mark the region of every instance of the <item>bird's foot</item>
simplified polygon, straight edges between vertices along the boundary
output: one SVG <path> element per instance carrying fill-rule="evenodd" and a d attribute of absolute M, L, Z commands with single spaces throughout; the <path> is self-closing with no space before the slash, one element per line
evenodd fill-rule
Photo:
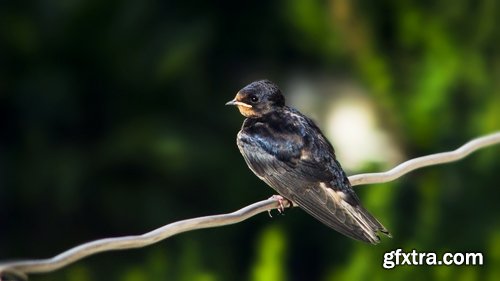
<path fill-rule="evenodd" d="M 276 200 L 278 203 L 277 211 L 281 214 L 284 214 L 285 208 L 289 206 L 290 205 L 289 201 L 280 195 L 273 195 L 273 196 L 268 199 L 271 199 Z M 271 210 L 268 210 L 268 214 L 272 219 Z"/>

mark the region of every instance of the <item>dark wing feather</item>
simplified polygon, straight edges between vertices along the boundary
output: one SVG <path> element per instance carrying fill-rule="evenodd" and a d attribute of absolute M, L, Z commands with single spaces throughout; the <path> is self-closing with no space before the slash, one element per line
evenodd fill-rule
<path fill-rule="evenodd" d="M 379 243 L 378 230 L 388 235 L 388 231 L 371 215 L 361 206 L 357 197 L 352 190 L 344 173 L 335 159 L 331 146 L 321 134 L 319 130 L 315 132 L 305 132 L 308 134 L 315 133 L 319 134 L 316 141 L 310 142 L 303 138 L 281 138 L 279 132 L 271 132 L 272 129 L 265 124 L 257 124 L 258 130 L 242 130 L 238 136 L 238 145 L 248 165 L 255 174 L 282 195 L 296 204 L 308 213 L 326 225 L 349 237 L 371 243 Z M 272 133 L 273 138 L 260 138 L 268 133 Z M 321 151 L 323 155 L 315 155 L 314 151 Z M 278 152 L 281 157 L 275 157 Z"/>
<path fill-rule="evenodd" d="M 306 188 L 304 194 L 292 195 L 291 200 L 304 209 L 308 213 L 328 226 L 338 231 L 343 234 L 352 238 L 375 244 L 379 242 L 378 231 L 388 234 L 387 230 L 359 204 L 352 205 L 342 198 L 343 192 L 337 192 L 329 188 L 325 188 L 320 184 Z"/>

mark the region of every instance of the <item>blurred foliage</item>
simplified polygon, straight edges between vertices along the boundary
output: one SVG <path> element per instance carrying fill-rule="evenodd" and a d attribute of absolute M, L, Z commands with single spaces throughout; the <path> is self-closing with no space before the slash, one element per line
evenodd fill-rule
<path fill-rule="evenodd" d="M 386 129 L 391 133 L 408 158 L 453 149 L 471 138 L 500 129 L 500 5 L 493 0 L 471 1 L 309 1 L 305 0 L 241 2 L 167 1 L 1 1 L 0 6 L 0 260 L 49 257 L 78 243 L 104 237 L 141 233 L 164 224 L 186 218 L 230 211 L 272 195 L 272 191 L 249 171 L 235 146 L 235 134 L 243 119 L 235 110 L 222 105 L 247 83 L 257 78 L 268 78 L 283 86 L 296 71 L 350 80 L 362 85 L 375 102 Z M 415 172 L 393 183 L 359 188 L 364 205 L 390 229 L 394 236 L 373 247 L 343 237 L 295 209 L 270 220 L 265 214 L 233 226 L 184 234 L 144 249 L 99 254 L 52 274 L 33 276 L 31 280 L 202 280 L 497 280 L 500 276 L 499 172 L 500 152 L 498 147 L 485 149 L 462 161 Z M 382 268 L 383 252 L 396 249 L 445 252 L 484 252 L 485 266 L 401 266 L 389 271 Z M 371 165 L 372 172 L 383 168 Z"/>

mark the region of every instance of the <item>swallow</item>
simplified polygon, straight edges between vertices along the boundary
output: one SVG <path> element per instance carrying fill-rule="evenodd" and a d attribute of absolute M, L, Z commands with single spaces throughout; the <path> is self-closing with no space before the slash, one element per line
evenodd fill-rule
<path fill-rule="evenodd" d="M 241 114 L 246 118 L 237 136 L 237 145 L 246 163 L 253 173 L 281 195 L 327 226 L 351 238 L 374 244 L 380 241 L 379 232 L 391 237 L 387 229 L 362 206 L 358 197 L 354 192 L 346 174 L 337 160 L 333 147 L 316 124 L 309 118 L 292 108 L 285 105 L 285 99 L 278 86 L 268 80 L 260 80 L 246 86 L 237 93 L 235 98 L 225 104 L 237 106 Z"/>

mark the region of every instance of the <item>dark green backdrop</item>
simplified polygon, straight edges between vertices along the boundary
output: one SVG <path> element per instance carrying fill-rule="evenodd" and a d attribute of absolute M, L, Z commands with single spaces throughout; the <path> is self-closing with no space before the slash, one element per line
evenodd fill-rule
<path fill-rule="evenodd" d="M 248 170 L 236 147 L 235 136 L 243 119 L 234 109 L 222 106 L 244 85 L 257 78 L 269 78 L 291 92 L 295 74 L 351 82 L 362 87 L 377 110 L 381 124 L 407 158 L 454 149 L 471 138 L 500 129 L 500 5 L 493 0 L 479 1 L 311 1 L 307 0 L 271 1 L 217 1 L 65 1 L 48 0 L 42 1 L 0 1 L 0 260 L 48 257 L 79 243 L 103 237 L 138 234 L 176 220 L 231 211 L 274 194 Z M 296 208 L 270 220 L 265 213 L 235 226 L 186 233 L 143 249 L 106 253 L 93 256 L 52 274 L 33 276 L 31 280 L 118 280 L 122 281 L 165 280 L 207 281 L 218 280 L 496 280 L 500 277 L 500 149 L 492 146 L 456 163 L 416 171 L 393 183 L 356 188 L 367 208 L 389 228 L 395 237 L 375 246 L 355 242 L 321 225 Z M 383 253 L 395 249 L 444 252 L 483 252 L 485 266 L 406 266 L 388 270 L 382 269 Z M 350 174 L 389 168 L 378 163 L 367 163 Z M 293 105 L 314 116 L 314 110 L 303 108 L 300 102 Z M 323 99 L 312 91 L 310 98 Z"/>

